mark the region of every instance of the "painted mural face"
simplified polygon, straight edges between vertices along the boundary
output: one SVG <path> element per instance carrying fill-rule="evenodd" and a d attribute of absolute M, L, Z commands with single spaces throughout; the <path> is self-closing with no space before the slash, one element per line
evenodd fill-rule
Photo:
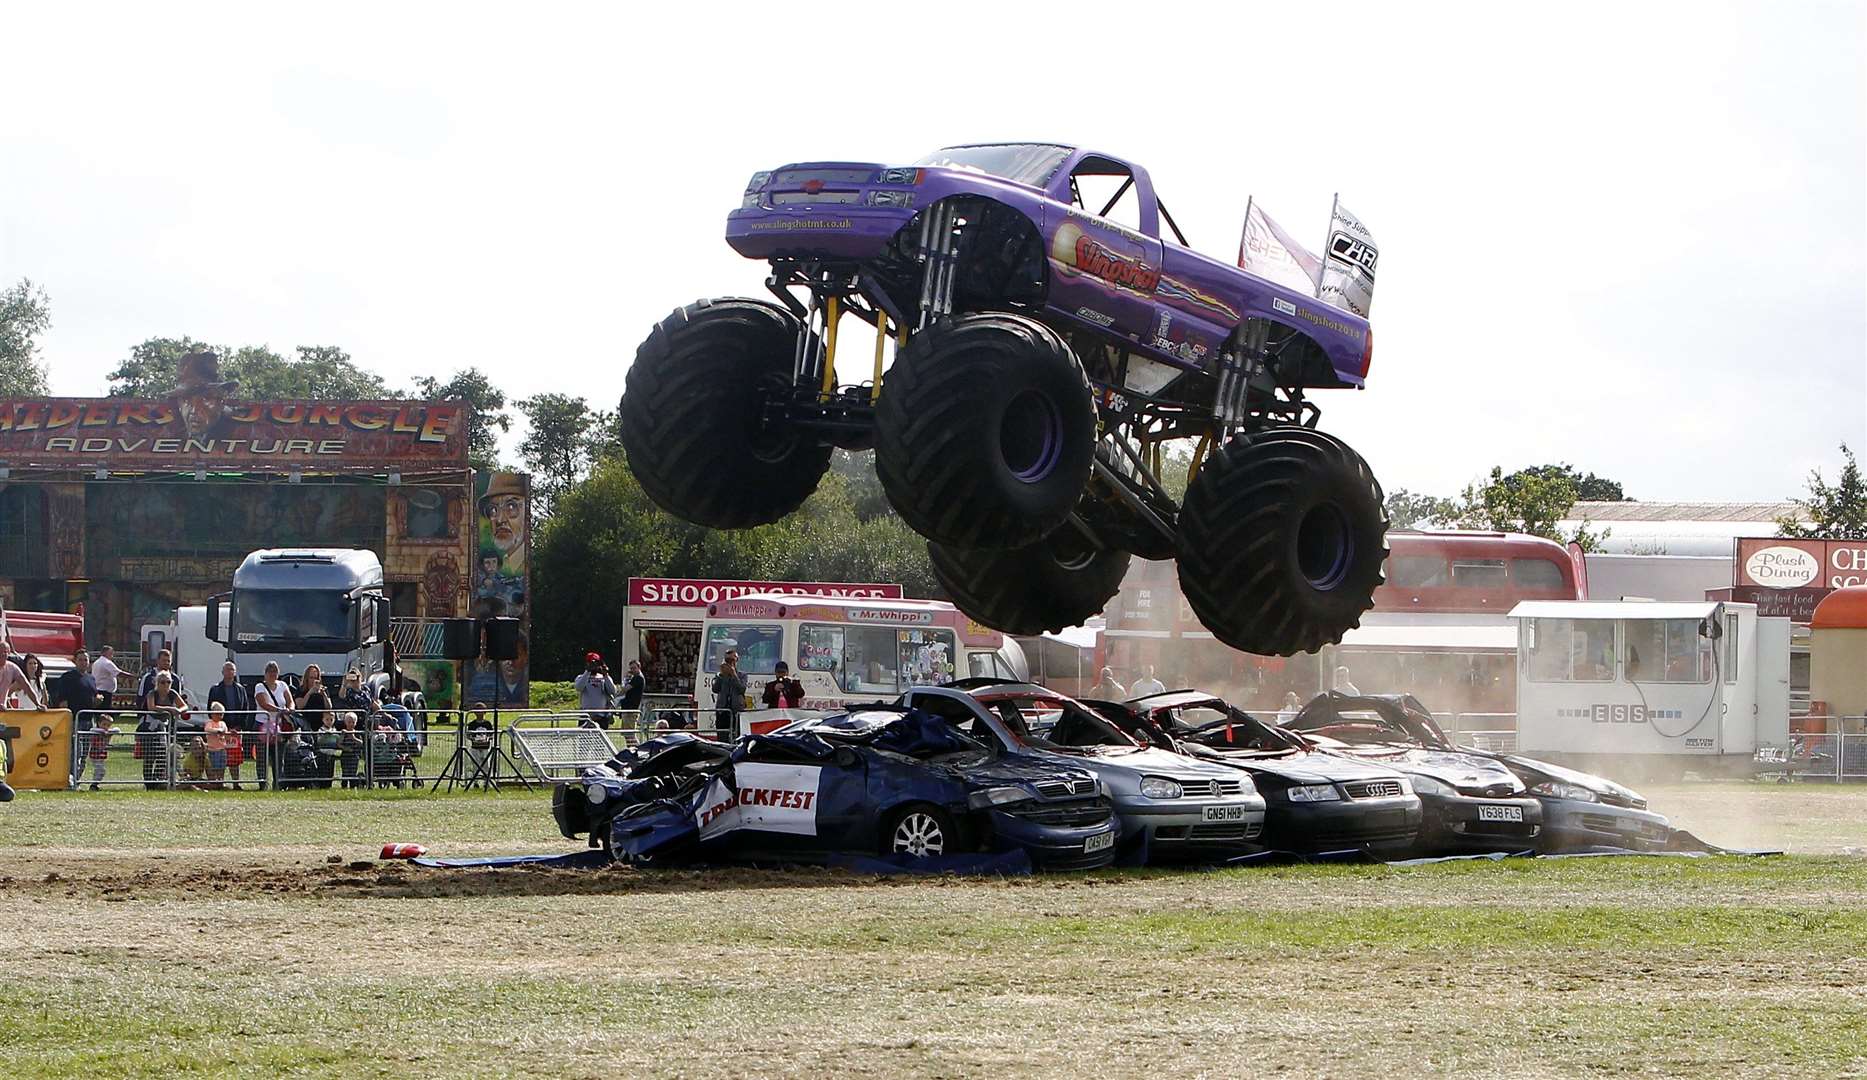
<path fill-rule="evenodd" d="M 522 551 L 525 540 L 525 499 L 517 495 L 504 495 L 487 499 L 487 516 L 491 523 L 492 539 L 503 561 L 509 561 L 515 553 Z"/>

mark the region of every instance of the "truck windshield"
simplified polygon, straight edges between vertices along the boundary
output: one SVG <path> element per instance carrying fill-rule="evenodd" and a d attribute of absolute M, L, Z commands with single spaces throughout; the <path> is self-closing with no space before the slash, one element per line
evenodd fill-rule
<path fill-rule="evenodd" d="M 279 589 L 275 590 L 243 590 L 236 595 L 232 617 L 232 642 L 235 647 L 249 647 L 259 643 L 290 642 L 300 645 L 333 645 L 348 648 L 355 643 L 351 627 L 353 607 L 342 595 L 322 590 Z"/>
<path fill-rule="evenodd" d="M 944 148 L 914 163 L 919 166 L 977 171 L 1029 186 L 1043 187 L 1070 152 L 1070 147 L 1048 144 L 1000 144 Z"/>

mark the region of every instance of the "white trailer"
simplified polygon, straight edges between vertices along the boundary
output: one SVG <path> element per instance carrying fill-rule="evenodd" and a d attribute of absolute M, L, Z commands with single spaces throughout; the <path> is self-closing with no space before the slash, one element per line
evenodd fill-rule
<path fill-rule="evenodd" d="M 227 646 L 208 638 L 206 609 L 204 605 L 178 607 L 172 622 L 164 624 L 145 624 L 140 629 L 142 658 L 145 668 L 153 666 L 157 653 L 164 649 L 171 651 L 175 669 L 181 674 L 191 705 L 205 708 L 208 689 L 220 680 L 222 666 L 230 658 Z M 220 617 L 223 625 L 227 617 L 227 604 L 220 604 Z"/>
<path fill-rule="evenodd" d="M 1653 602 L 1525 601 L 1510 611 L 1518 630 L 1518 748 L 1528 756 L 1582 763 L 1611 772 L 1634 766 L 1649 772 L 1747 772 L 1758 749 L 1788 744 L 1790 620 L 1758 617 L 1756 605 L 1730 602 Z"/>

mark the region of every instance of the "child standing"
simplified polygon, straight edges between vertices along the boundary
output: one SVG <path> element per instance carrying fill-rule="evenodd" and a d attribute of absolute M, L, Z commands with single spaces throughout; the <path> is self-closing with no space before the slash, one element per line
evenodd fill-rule
<path fill-rule="evenodd" d="M 348 712 L 343 715 L 339 737 L 340 763 L 343 778 L 342 787 L 346 789 L 359 788 L 364 786 L 360 771 L 360 762 L 365 740 L 358 728 L 359 717 L 356 712 Z"/>
<path fill-rule="evenodd" d="M 100 790 L 99 783 L 104 780 L 110 748 L 110 742 L 114 732 L 110 715 L 104 714 L 99 716 L 93 729 L 89 734 L 89 744 L 85 751 L 92 768 L 92 780 L 89 790 L 96 791 Z"/>
<path fill-rule="evenodd" d="M 229 741 L 237 743 L 238 737 L 230 732 L 226 722 L 224 705 L 218 701 L 211 703 L 209 717 L 204 727 L 207 779 L 215 790 L 222 789 L 227 763 Z"/>

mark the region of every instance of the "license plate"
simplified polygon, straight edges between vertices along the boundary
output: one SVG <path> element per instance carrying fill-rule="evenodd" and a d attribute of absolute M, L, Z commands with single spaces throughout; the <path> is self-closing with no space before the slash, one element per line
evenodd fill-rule
<path fill-rule="evenodd" d="M 1225 806 L 1205 806 L 1202 811 L 1202 820 L 1209 823 L 1214 822 L 1236 822 L 1245 820 L 1248 811 L 1246 806 Z"/>
<path fill-rule="evenodd" d="M 1111 848 L 1115 841 L 1115 835 L 1112 831 L 1105 833 L 1088 837 L 1084 843 L 1084 854 L 1091 854 Z"/>
<path fill-rule="evenodd" d="M 1478 807 L 1478 820 L 1487 821 L 1523 822 L 1523 809 L 1517 806 L 1482 805 Z"/>

